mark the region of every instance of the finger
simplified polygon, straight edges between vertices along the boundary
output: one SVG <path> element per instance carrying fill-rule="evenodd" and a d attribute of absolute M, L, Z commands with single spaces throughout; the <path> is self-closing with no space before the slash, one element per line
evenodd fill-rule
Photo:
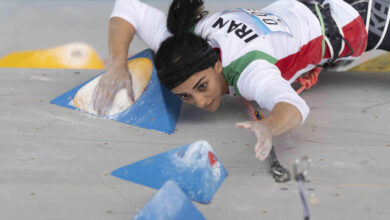
<path fill-rule="evenodd" d="M 108 92 L 104 93 L 104 96 L 102 96 L 102 99 L 100 103 L 101 105 L 99 107 L 101 110 L 101 115 L 107 115 L 110 111 L 112 107 L 114 98 L 115 98 L 114 95 L 115 95 L 110 89 Z"/>
<path fill-rule="evenodd" d="M 265 143 L 266 142 L 260 141 L 258 140 L 257 144 L 255 146 L 255 154 L 258 159 L 262 161 L 267 157 L 271 149 L 272 148 Z"/>
<path fill-rule="evenodd" d="M 262 156 L 261 158 L 261 152 L 260 151 L 255 154 L 256 158 L 260 160 L 261 162 L 262 160 L 261 161 Z"/>
<path fill-rule="evenodd" d="M 262 161 L 265 160 L 267 158 L 270 152 L 271 148 L 266 147 L 262 149 L 259 153 L 260 154 L 258 158 L 260 158 L 258 159 Z"/>
<path fill-rule="evenodd" d="M 264 142 L 264 146 L 262 150 L 263 150 L 262 156 L 263 154 L 265 160 L 266 156 L 267 158 L 270 152 L 271 152 L 272 146 L 272 138 L 266 138 Z"/>
<path fill-rule="evenodd" d="M 255 154 L 255 155 L 259 160 L 260 158 L 261 151 L 262 149 L 263 143 L 258 140 L 254 148 Z"/>
<path fill-rule="evenodd" d="M 99 111 L 98 107 L 100 104 L 101 98 L 100 100 L 100 95 L 97 95 L 101 93 L 100 88 L 99 86 L 96 86 L 93 93 L 92 98 L 93 106 L 94 110 L 98 112 Z"/>
<path fill-rule="evenodd" d="M 264 161 L 267 157 L 269 153 L 266 152 L 268 151 L 260 151 L 256 153 L 256 159 L 257 157 L 260 161 Z"/>
<path fill-rule="evenodd" d="M 99 116 L 103 116 L 108 114 L 110 109 L 111 109 L 111 105 L 110 104 L 106 104 L 108 103 L 106 99 L 105 101 L 101 102 L 102 104 L 100 107 L 100 112 Z"/>
<path fill-rule="evenodd" d="M 104 93 L 105 94 L 102 90 L 102 89 L 99 88 L 96 92 L 95 99 L 95 103 L 94 108 L 97 113 L 98 116 L 99 114 L 99 116 L 103 114 L 104 114 L 104 105 L 106 101 L 105 97 Z"/>
<path fill-rule="evenodd" d="M 129 97 L 132 102 L 133 102 L 135 101 L 133 88 L 131 79 L 130 82 L 126 83 L 126 89 Z"/>
<path fill-rule="evenodd" d="M 263 143 L 262 142 L 258 140 L 256 144 L 254 149 L 255 153 L 260 152 L 262 148 Z"/>
<path fill-rule="evenodd" d="M 100 88 L 96 92 L 95 99 L 95 104 L 94 106 L 95 110 L 99 116 L 103 115 L 107 115 L 112 105 L 112 92 L 110 91 L 104 90 Z"/>
<path fill-rule="evenodd" d="M 95 112 L 96 111 L 98 116 L 100 116 L 105 113 L 103 113 L 102 104 L 102 100 L 99 100 L 99 101 L 96 106 L 95 108 Z"/>
<path fill-rule="evenodd" d="M 238 122 L 235 124 L 237 128 L 239 128 L 251 130 L 253 126 L 253 124 L 249 121 L 245 122 Z"/>

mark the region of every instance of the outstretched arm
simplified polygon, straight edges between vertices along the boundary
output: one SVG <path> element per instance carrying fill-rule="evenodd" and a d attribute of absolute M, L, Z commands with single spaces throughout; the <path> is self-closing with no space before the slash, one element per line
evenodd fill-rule
<path fill-rule="evenodd" d="M 269 127 L 272 134 L 274 136 L 284 133 L 298 126 L 302 121 L 302 116 L 300 112 L 294 105 L 284 102 L 278 102 L 274 107 L 270 113 L 271 114 L 260 121 L 258 121 Z"/>
<path fill-rule="evenodd" d="M 253 62 L 247 67 L 248 71 L 242 72 L 237 82 L 237 87 L 239 90 L 240 94 L 248 100 L 255 100 L 262 107 L 270 111 L 269 116 L 260 121 L 238 123 L 237 126 L 241 128 L 246 128 L 254 133 L 258 139 L 255 148 L 256 157 L 263 161 L 267 156 L 272 147 L 272 137 L 286 132 L 294 128 L 303 123 L 309 114 L 309 108 L 304 100 L 297 94 L 288 81 L 282 78 L 280 71 L 275 65 L 263 60 L 258 60 Z"/>
<path fill-rule="evenodd" d="M 278 102 L 274 107 L 268 116 L 263 119 L 259 121 L 249 121 L 237 123 L 236 124 L 237 127 L 247 129 L 254 133 L 257 138 L 257 142 L 255 146 L 255 154 L 258 159 L 262 161 L 266 158 L 271 150 L 272 146 L 272 137 L 284 133 L 296 127 L 301 123 L 303 118 L 299 110 L 293 105 L 286 102 Z"/>

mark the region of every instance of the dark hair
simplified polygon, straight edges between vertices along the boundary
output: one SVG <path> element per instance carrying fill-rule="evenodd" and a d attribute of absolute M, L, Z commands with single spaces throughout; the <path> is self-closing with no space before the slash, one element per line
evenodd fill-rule
<path fill-rule="evenodd" d="M 208 12 L 204 11 L 203 2 L 202 0 L 174 0 L 170 5 L 167 21 L 167 28 L 173 35 L 162 42 L 155 56 L 155 64 L 158 71 L 158 75 L 160 82 L 170 89 L 174 88 L 183 82 L 196 72 L 203 70 L 215 64 L 218 60 L 218 55 L 204 39 L 190 32 L 195 29 L 194 28 L 197 22 L 203 18 Z"/>

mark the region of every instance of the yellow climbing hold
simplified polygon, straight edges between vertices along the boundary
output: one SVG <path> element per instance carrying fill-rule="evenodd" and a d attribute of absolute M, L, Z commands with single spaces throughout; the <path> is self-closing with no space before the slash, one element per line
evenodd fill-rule
<path fill-rule="evenodd" d="M 105 67 L 102 61 L 99 56 L 93 48 L 86 44 L 82 43 L 71 43 L 68 44 L 52 48 L 40 50 L 27 51 L 17 52 L 11 53 L 1 59 L 0 60 L 0 67 L 19 68 L 54 68 L 77 69 L 104 69 Z"/>
<path fill-rule="evenodd" d="M 348 70 L 349 71 L 386 71 L 384 72 L 390 71 L 390 53 L 386 53 L 384 54 L 379 56 L 362 63 Z"/>

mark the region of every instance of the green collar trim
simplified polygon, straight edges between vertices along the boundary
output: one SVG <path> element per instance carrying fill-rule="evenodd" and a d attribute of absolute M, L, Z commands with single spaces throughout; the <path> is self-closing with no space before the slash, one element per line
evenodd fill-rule
<path fill-rule="evenodd" d="M 251 51 L 237 59 L 227 66 L 223 68 L 223 74 L 229 85 L 233 85 L 236 93 L 240 96 L 239 91 L 237 87 L 237 82 L 242 71 L 252 62 L 259 59 L 268 61 L 269 63 L 274 64 L 277 62 L 277 59 L 268 54 L 265 53 L 261 51 L 253 50 L 255 51 Z"/>

